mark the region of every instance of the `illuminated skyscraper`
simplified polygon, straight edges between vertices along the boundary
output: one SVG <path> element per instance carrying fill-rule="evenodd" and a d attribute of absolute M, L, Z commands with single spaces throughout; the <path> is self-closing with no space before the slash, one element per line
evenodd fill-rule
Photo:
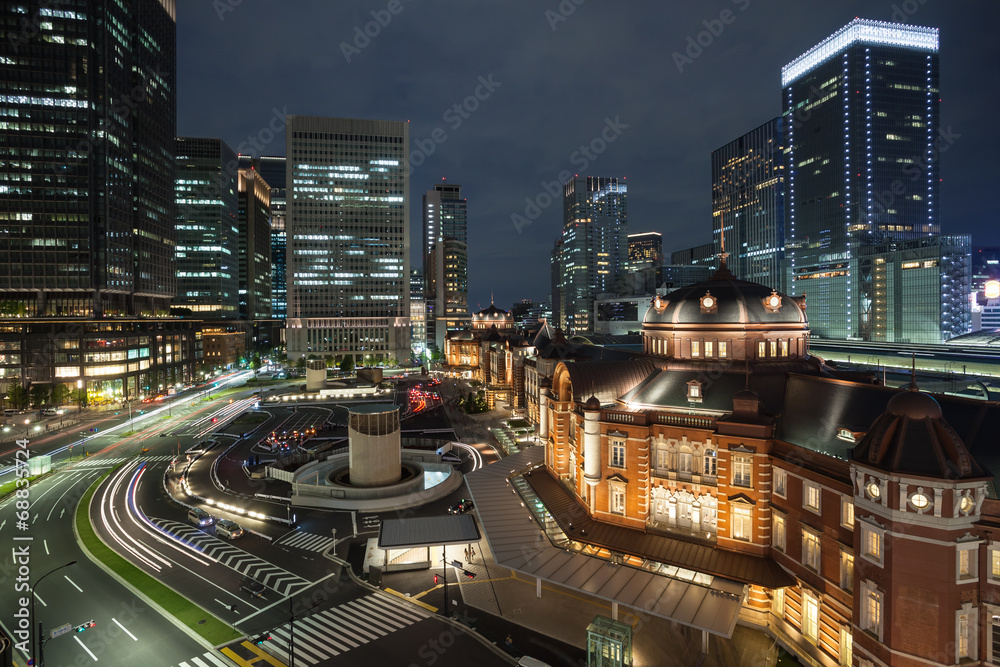
<path fill-rule="evenodd" d="M 287 317 L 286 260 L 286 235 L 285 228 L 287 201 L 286 194 L 286 160 L 284 156 L 261 156 L 258 161 L 258 170 L 271 188 L 270 197 L 271 223 L 271 272 L 272 294 L 272 317 L 283 320 Z"/>
<path fill-rule="evenodd" d="M 320 357 L 352 357 L 357 364 L 388 358 L 401 360 L 410 358 L 408 174 L 408 126 L 407 122 L 288 116 L 286 178 L 288 193 L 286 227 L 288 254 L 288 315 L 286 333 L 289 359 L 315 354 Z"/>
<path fill-rule="evenodd" d="M 468 309 L 467 227 L 467 200 L 462 195 L 462 185 L 441 182 L 423 195 L 423 235 L 425 296 L 427 300 L 426 315 L 427 346 L 443 351 L 444 339 L 448 330 L 467 328 L 472 319 Z"/>
<path fill-rule="evenodd" d="M 662 263 L 663 259 L 662 244 L 662 235 L 657 232 L 642 232 L 644 233 L 628 234 L 628 264 L 630 270 Z"/>
<path fill-rule="evenodd" d="M 237 318 L 239 314 L 239 238 L 238 159 L 234 151 L 221 139 L 180 137 L 176 139 L 177 265 L 178 293 L 173 302 L 176 307 L 188 309 L 196 316 L 204 318 Z"/>
<path fill-rule="evenodd" d="M 564 225 L 561 241 L 552 255 L 553 277 L 553 315 L 559 325 L 568 332 L 581 333 L 593 330 L 592 314 L 595 299 L 598 294 L 615 292 L 620 280 L 624 275 L 628 256 L 627 189 L 624 179 L 600 177 L 576 176 L 565 184 L 563 205 Z M 554 312 L 558 304 L 559 313 Z"/>
<path fill-rule="evenodd" d="M 270 186 L 255 168 L 239 169 L 238 180 L 239 210 L 239 318 L 253 321 L 271 318 L 272 297 L 271 280 L 271 231 Z"/>
<path fill-rule="evenodd" d="M 939 233 L 938 180 L 939 96 L 938 29 L 857 19 L 782 68 L 783 114 L 788 166 L 786 228 L 787 292 L 794 295 L 807 294 L 812 331 L 824 337 L 878 339 L 875 282 L 877 253 L 861 252 L 861 248 L 891 240 L 907 241 Z"/>
<path fill-rule="evenodd" d="M 775 118 L 712 152 L 712 188 L 713 238 L 716 256 L 721 252 L 721 224 L 725 224 L 725 249 L 728 255 L 727 264 L 732 273 L 742 280 L 761 283 L 782 290 L 782 263 L 785 242 L 784 207 L 785 176 L 781 135 L 782 118 Z"/>

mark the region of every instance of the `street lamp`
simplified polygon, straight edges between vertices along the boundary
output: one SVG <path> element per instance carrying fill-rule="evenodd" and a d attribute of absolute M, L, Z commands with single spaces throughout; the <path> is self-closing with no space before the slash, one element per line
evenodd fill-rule
<path fill-rule="evenodd" d="M 83 403 L 83 380 L 78 378 L 76 384 L 78 391 L 78 411 L 82 413 Z"/>
<path fill-rule="evenodd" d="M 66 567 L 76 564 L 77 560 L 73 560 L 48 572 L 40 577 L 31 588 L 31 609 L 32 629 L 34 629 L 35 611 L 35 591 L 38 585 L 47 577 L 57 571 Z M 37 662 L 35 659 L 35 654 L 34 649 L 32 653 L 33 662 L 40 667 L 44 665 L 43 648 L 43 635 L 40 621 L 38 625 L 37 650 Z M 31 648 L 35 648 L 34 641 Z"/>

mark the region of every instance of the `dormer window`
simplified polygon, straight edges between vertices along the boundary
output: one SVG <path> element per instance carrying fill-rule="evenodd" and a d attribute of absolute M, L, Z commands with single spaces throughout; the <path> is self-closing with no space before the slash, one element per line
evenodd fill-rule
<path fill-rule="evenodd" d="M 695 380 L 687 382 L 688 389 L 687 392 L 687 397 L 689 402 L 702 402 L 703 398 L 702 391 L 702 383 Z"/>

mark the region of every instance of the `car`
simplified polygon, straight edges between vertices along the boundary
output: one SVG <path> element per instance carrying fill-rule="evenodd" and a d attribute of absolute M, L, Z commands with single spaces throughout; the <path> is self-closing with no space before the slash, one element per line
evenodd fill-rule
<path fill-rule="evenodd" d="M 474 504 L 472 500 L 466 499 L 462 499 L 457 503 L 448 508 L 448 514 L 463 514 L 474 509 Z"/>
<path fill-rule="evenodd" d="M 263 598 L 266 587 L 264 584 L 252 578 L 253 577 L 244 576 L 241 580 L 239 587 L 240 592 L 246 592 L 251 597 Z"/>
<path fill-rule="evenodd" d="M 242 536 L 244 532 L 242 528 L 234 521 L 227 519 L 221 519 L 216 522 L 216 537 L 225 537 L 229 539 L 235 539 Z"/>
<path fill-rule="evenodd" d="M 188 518 L 189 522 L 198 527 L 206 527 L 211 525 L 215 522 L 215 518 L 206 511 L 200 508 L 191 508 L 188 513 Z"/>

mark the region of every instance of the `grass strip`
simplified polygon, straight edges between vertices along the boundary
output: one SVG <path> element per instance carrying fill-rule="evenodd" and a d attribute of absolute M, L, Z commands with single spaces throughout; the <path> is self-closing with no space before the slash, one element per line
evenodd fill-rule
<path fill-rule="evenodd" d="M 234 640 L 242 636 L 228 625 L 167 586 L 141 570 L 104 544 L 96 533 L 90 521 L 89 509 L 91 500 L 99 485 L 110 475 L 112 471 L 99 478 L 87 491 L 77 508 L 76 525 L 81 541 L 90 553 L 173 617 L 215 646 Z"/>

